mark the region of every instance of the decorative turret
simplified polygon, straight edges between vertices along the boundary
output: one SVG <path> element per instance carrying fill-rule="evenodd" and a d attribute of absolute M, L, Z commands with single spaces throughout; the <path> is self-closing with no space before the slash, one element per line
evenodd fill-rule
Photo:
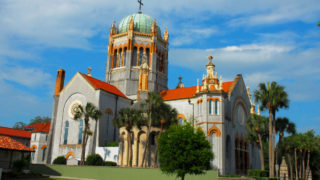
<path fill-rule="evenodd" d="M 169 36 L 169 34 L 166 27 L 164 35 L 164 41 L 167 42 L 168 42 Z"/>
<path fill-rule="evenodd" d="M 117 34 L 117 30 L 116 26 L 115 22 L 116 23 L 114 20 L 110 29 L 110 35 L 112 35 Z"/>
<path fill-rule="evenodd" d="M 176 87 L 177 88 L 184 88 L 184 84 L 182 82 L 182 77 L 180 75 L 179 80 L 179 81 Z"/>
<path fill-rule="evenodd" d="M 157 32 L 157 25 L 156 20 L 155 18 L 151 27 L 151 32 L 152 34 L 156 34 Z"/>
<path fill-rule="evenodd" d="M 251 106 L 250 113 L 252 114 L 256 114 L 255 105 L 252 101 L 251 97 L 252 97 L 250 90 L 249 86 L 248 88 L 247 86 L 247 92 L 250 102 Z"/>
<path fill-rule="evenodd" d="M 220 81 L 219 81 L 217 72 L 215 72 L 215 66 L 213 62 L 212 61 L 213 58 L 212 55 L 209 55 L 208 57 L 209 61 L 207 65 L 206 66 L 206 75 L 203 75 L 202 82 L 202 87 L 196 92 L 205 92 L 210 91 L 208 92 L 219 91 L 223 91 L 222 77 L 220 75 Z M 199 88 L 198 85 L 197 88 Z"/>
<path fill-rule="evenodd" d="M 137 99 L 139 100 L 142 99 L 146 99 L 148 94 L 148 85 L 149 71 L 149 67 L 147 63 L 147 57 L 145 53 L 144 52 L 142 59 L 142 64 L 140 65 L 139 74 L 139 82 L 138 91 L 138 95 Z"/>

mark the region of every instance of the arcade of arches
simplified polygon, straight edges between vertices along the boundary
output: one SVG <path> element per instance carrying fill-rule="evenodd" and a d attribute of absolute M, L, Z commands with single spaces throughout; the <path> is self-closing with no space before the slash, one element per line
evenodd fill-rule
<path fill-rule="evenodd" d="M 142 58 L 144 54 L 146 55 L 148 62 L 148 66 L 151 67 L 151 58 L 152 52 L 151 52 L 149 47 L 147 45 L 146 47 L 142 45 L 141 46 L 137 46 L 135 45 L 133 49 L 131 66 L 140 66 L 142 63 Z M 112 57 L 113 60 L 112 61 L 111 67 L 113 68 L 117 68 L 126 66 L 127 60 L 127 56 L 126 58 L 127 52 L 127 47 L 121 47 L 123 46 L 116 48 L 113 50 Z M 165 73 L 165 64 L 166 54 L 161 52 L 162 51 L 158 51 L 156 52 L 157 56 L 157 67 L 159 72 Z"/>

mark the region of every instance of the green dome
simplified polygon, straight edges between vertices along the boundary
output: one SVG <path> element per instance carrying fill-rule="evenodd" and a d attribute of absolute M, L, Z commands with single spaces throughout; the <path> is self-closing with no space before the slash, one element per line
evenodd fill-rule
<path fill-rule="evenodd" d="M 146 33 L 151 33 L 151 27 L 153 23 L 154 20 L 155 19 L 150 16 L 145 14 L 140 13 L 136 13 L 127 16 L 120 21 L 118 28 L 119 33 L 127 32 L 128 30 L 129 24 L 131 17 L 133 17 L 134 25 L 134 31 L 136 31 Z M 157 32 L 161 37 L 161 31 L 158 25 L 157 27 Z"/>

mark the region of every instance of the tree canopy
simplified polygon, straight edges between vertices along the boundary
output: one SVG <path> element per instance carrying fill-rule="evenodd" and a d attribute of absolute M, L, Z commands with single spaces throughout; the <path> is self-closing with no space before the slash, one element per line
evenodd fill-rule
<path fill-rule="evenodd" d="M 210 162 L 214 157 L 210 144 L 207 140 L 203 132 L 199 129 L 194 129 L 190 123 L 185 123 L 187 124 L 181 126 L 173 125 L 160 136 L 159 141 L 159 160 L 161 171 L 167 174 L 175 174 L 183 180 L 186 174 L 203 174 L 210 166 Z"/>

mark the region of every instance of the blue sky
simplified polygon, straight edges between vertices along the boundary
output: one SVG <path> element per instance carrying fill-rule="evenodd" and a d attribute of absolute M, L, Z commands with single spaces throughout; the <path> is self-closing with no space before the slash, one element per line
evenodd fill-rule
<path fill-rule="evenodd" d="M 170 36 L 169 41 L 169 88 L 174 88 L 178 81 L 178 77 L 182 75 L 185 86 L 196 85 L 197 78 L 201 78 L 204 72 L 208 54 L 213 54 L 217 73 L 222 76 L 224 81 L 233 80 L 236 74 L 242 74 L 247 86 L 254 90 L 259 82 L 275 81 L 285 86 L 290 98 L 290 109 L 279 111 L 278 116 L 286 116 L 297 124 L 299 133 L 313 128 L 320 135 L 320 114 L 318 108 L 320 104 L 320 27 L 316 26 L 320 19 L 320 0 L 270 0 L 266 1 L 246 0 L 239 1 L 207 0 L 197 1 L 193 0 L 179 1 L 164 0 L 160 1 L 150 0 L 143 3 L 142 12 L 155 18 L 163 31 L 166 26 Z M 88 65 L 92 67 L 92 75 L 99 79 L 104 79 L 109 29 L 114 19 L 117 23 L 126 16 L 138 11 L 138 3 L 134 0 L 126 1 L 90 0 L 68 0 L 1 0 L 0 5 L 0 125 L 11 127 L 17 121 L 27 122 L 35 116 L 51 116 L 55 78 L 57 69 L 62 68 L 66 70 L 66 83 L 78 71 L 86 73 Z"/>

